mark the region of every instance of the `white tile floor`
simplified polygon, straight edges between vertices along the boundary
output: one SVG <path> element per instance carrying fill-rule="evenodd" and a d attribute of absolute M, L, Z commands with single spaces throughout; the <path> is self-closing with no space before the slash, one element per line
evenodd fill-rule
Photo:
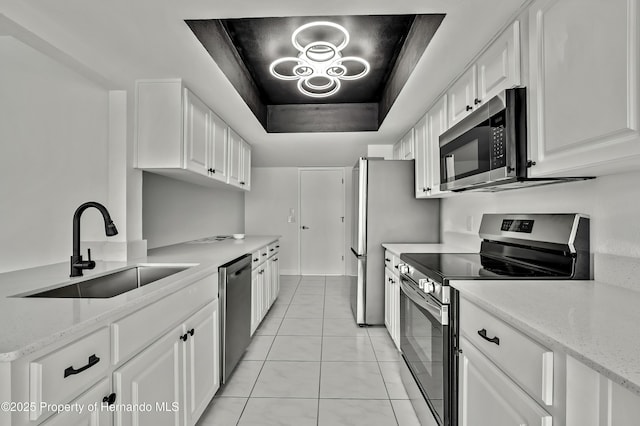
<path fill-rule="evenodd" d="M 399 377 L 399 355 L 384 327 L 359 328 L 354 322 L 349 303 L 349 288 L 345 277 L 314 277 L 282 276 L 280 295 L 254 336 L 251 344 L 229 381 L 218 393 L 199 422 L 197 426 L 269 426 L 273 425 L 320 426 L 362 425 L 371 426 L 413 426 L 419 423 Z"/>

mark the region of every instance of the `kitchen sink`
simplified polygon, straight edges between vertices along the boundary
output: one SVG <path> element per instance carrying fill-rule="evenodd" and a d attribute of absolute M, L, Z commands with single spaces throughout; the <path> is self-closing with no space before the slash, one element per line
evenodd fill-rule
<path fill-rule="evenodd" d="M 33 294 L 24 295 L 18 297 L 59 298 L 110 298 L 129 291 L 149 284 L 187 269 L 194 265 L 139 265 L 116 272 L 56 288 Z"/>

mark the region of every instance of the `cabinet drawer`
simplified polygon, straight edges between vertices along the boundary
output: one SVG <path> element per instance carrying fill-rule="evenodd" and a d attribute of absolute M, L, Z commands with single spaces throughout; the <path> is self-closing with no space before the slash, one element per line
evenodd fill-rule
<path fill-rule="evenodd" d="M 393 270 L 393 262 L 394 256 L 390 251 L 386 250 L 385 253 L 384 259 L 385 263 L 385 267 L 389 269 L 390 271 Z"/>
<path fill-rule="evenodd" d="M 109 329 L 104 327 L 55 351 L 51 352 L 29 363 L 29 388 L 30 402 L 35 404 L 35 410 L 30 412 L 30 420 L 37 420 L 43 413 L 41 403 L 54 404 L 68 402 L 76 395 L 98 381 L 99 378 L 106 375 L 110 365 L 109 336 Z"/>
<path fill-rule="evenodd" d="M 218 290 L 218 274 L 215 273 L 191 285 L 115 322 L 111 325 L 112 339 L 112 362 L 116 365 L 132 356 L 164 333 L 172 326 L 182 320 L 197 307 L 217 298 Z"/>
<path fill-rule="evenodd" d="M 553 352 L 534 341 L 465 299 L 460 298 L 460 334 L 467 338 L 509 376 L 538 400 L 549 406 L 553 405 L 553 375 L 554 363 Z M 492 342 L 488 339 L 497 339 Z"/>
<path fill-rule="evenodd" d="M 252 269 L 257 267 L 261 262 L 262 261 L 261 250 L 257 250 L 252 253 Z"/>
<path fill-rule="evenodd" d="M 267 252 L 268 256 L 266 257 L 270 257 L 275 254 L 279 252 L 280 245 L 279 242 L 275 242 L 270 244 L 269 244 L 267 248 Z"/>
<path fill-rule="evenodd" d="M 70 410 L 61 412 L 42 424 L 42 426 L 61 426 L 78 425 L 101 426 L 107 426 L 112 424 L 113 413 L 109 410 L 100 408 L 104 398 L 108 398 L 111 393 L 110 379 L 105 378 L 87 392 L 71 403 L 71 406 L 80 407 Z M 91 411 L 87 408 L 91 405 L 97 404 L 98 409 Z M 83 412 L 78 412 L 80 408 Z"/>

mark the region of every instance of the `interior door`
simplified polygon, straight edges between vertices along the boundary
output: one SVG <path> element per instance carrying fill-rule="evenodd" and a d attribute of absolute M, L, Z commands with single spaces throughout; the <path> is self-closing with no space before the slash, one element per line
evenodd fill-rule
<path fill-rule="evenodd" d="M 300 178 L 300 271 L 302 275 L 344 275 L 345 222 L 345 212 L 344 171 L 340 167 L 330 169 L 300 169 Z"/>

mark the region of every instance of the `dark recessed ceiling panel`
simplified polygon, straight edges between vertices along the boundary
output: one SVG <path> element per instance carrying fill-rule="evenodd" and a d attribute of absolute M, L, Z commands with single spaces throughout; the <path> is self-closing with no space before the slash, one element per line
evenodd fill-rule
<path fill-rule="evenodd" d="M 273 17 L 232 19 L 188 20 L 187 24 L 247 104 L 267 132 L 303 132 L 376 131 L 380 126 L 444 18 L 444 14 L 411 15 Z M 280 58 L 292 58 L 275 66 L 275 73 L 293 77 L 285 81 L 273 75 L 270 69 L 271 64 Z M 368 63 L 368 72 L 359 79 L 346 78 L 355 74 L 365 73 Z M 292 37 L 295 32 L 298 46 L 294 46 Z M 301 88 L 302 81 L 311 84 Z M 341 27 L 348 33 L 348 41 L 346 36 Z M 306 79 L 299 78 L 313 74 Z"/>
<path fill-rule="evenodd" d="M 231 19 L 222 21 L 240 56 L 261 90 L 264 103 L 272 105 L 323 103 L 366 103 L 379 101 L 385 84 L 413 21 L 416 15 L 389 15 L 385 16 L 346 16 Z M 299 92 L 296 81 L 279 80 L 270 73 L 269 66 L 275 60 L 282 57 L 295 57 L 299 52 L 293 45 L 291 39 L 293 32 L 304 24 L 319 21 L 329 21 L 343 26 L 349 33 L 349 44 L 341 51 L 342 57 L 357 56 L 368 61 L 371 67 L 370 72 L 358 80 L 342 81 L 340 90 L 334 95 L 324 98 L 312 98 Z M 340 45 L 342 34 L 328 27 L 316 27 L 300 33 L 300 43 L 303 47 L 316 40 L 331 41 L 335 46 Z M 360 64 L 351 64 L 354 68 Z"/>

